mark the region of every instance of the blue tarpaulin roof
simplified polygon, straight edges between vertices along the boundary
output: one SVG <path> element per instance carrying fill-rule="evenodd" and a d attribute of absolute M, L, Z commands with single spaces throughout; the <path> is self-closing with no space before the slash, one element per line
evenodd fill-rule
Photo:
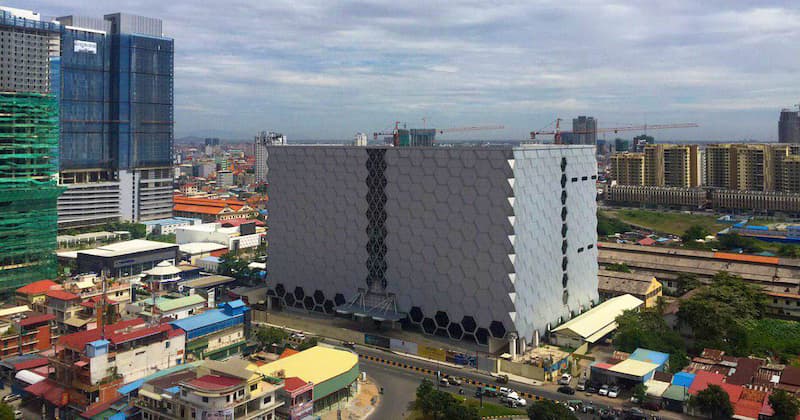
<path fill-rule="evenodd" d="M 679 372 L 673 375 L 672 383 L 673 385 L 682 386 L 689 388 L 694 380 L 696 375 L 691 373 L 685 372 Z"/>

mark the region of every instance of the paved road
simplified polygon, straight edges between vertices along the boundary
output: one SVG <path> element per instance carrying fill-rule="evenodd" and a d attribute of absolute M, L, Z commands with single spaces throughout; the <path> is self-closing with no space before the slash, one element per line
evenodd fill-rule
<path fill-rule="evenodd" d="M 375 371 L 374 377 L 379 386 L 383 386 L 385 394 L 383 401 L 371 418 L 377 419 L 388 418 L 403 418 L 398 414 L 406 412 L 409 408 L 408 404 L 415 399 L 414 391 L 424 377 L 435 382 L 435 375 L 406 368 L 368 360 L 364 357 L 361 357 L 361 366 L 370 376 L 370 370 Z M 371 356 L 388 361 L 434 371 L 440 371 L 444 374 L 460 377 L 469 380 L 497 386 L 495 378 L 488 374 L 473 369 L 463 368 L 456 368 L 427 361 L 406 357 L 390 352 L 363 346 L 356 346 L 356 352 L 361 356 Z M 618 409 L 630 405 L 620 400 L 615 400 L 595 395 L 588 396 L 581 392 L 570 396 L 559 393 L 552 387 L 533 386 L 529 384 L 512 381 L 507 386 L 518 392 L 553 400 L 563 401 L 570 400 L 581 400 L 585 402 L 589 402 L 596 407 L 614 407 Z M 662 411 L 656 414 L 665 419 L 681 419 L 686 417 L 676 413 Z M 467 384 L 463 386 L 466 397 L 474 397 L 476 385 Z M 458 387 L 448 387 L 448 391 L 457 392 Z"/>

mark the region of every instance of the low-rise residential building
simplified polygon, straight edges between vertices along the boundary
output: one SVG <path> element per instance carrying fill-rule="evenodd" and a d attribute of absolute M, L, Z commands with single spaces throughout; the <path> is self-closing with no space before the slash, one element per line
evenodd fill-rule
<path fill-rule="evenodd" d="M 198 263 L 199 260 L 206 257 L 218 257 L 223 255 L 229 251 L 227 242 L 224 244 L 213 242 L 191 242 L 189 243 L 183 243 L 179 245 L 180 252 L 183 260 L 189 261 L 192 264 L 200 266 Z"/>
<path fill-rule="evenodd" d="M 148 326 L 141 318 L 137 318 L 59 337 L 55 355 L 49 359 L 54 372 L 52 377 L 26 388 L 26 392 L 45 399 L 49 418 L 55 417 L 55 408 L 61 409 L 61 417 L 67 416 L 63 410 L 77 414 L 84 413 L 119 397 L 115 391 L 123 384 L 137 380 L 160 370 L 172 367 L 184 362 L 185 336 L 183 331 L 174 329 L 168 324 Z"/>
<path fill-rule="evenodd" d="M 284 381 L 284 388 L 279 392 L 279 396 L 285 403 L 278 411 L 279 416 L 288 420 L 294 420 L 303 419 L 312 415 L 314 411 L 313 384 L 298 377 L 287 377 Z"/>
<path fill-rule="evenodd" d="M 82 300 L 80 296 L 63 290 L 51 290 L 46 293 L 47 302 L 46 300 L 47 313 L 54 315 L 54 319 L 58 329 L 59 333 L 63 334 L 71 331 L 69 321 L 78 317 L 78 313 L 82 311 L 83 307 L 81 306 Z"/>
<path fill-rule="evenodd" d="M 178 296 L 166 295 L 155 298 L 155 310 L 154 310 L 153 300 L 149 298 L 138 302 L 135 306 L 135 308 L 129 307 L 128 312 L 132 315 L 140 316 L 148 320 L 177 320 L 186 318 L 194 315 L 200 312 L 207 304 L 206 298 L 197 294 L 186 296 Z"/>
<path fill-rule="evenodd" d="M 637 298 L 643 300 L 645 308 L 651 308 L 656 306 L 658 299 L 663 293 L 661 283 L 653 276 L 649 274 L 629 273 L 601 269 L 598 274 L 598 288 L 600 299 L 605 300 L 626 294 L 630 294 Z"/>
<path fill-rule="evenodd" d="M 61 289 L 61 286 L 52 280 L 42 280 L 33 282 L 16 290 L 15 295 L 17 305 L 26 305 L 32 310 L 42 312 L 46 312 L 46 295 L 50 290 Z"/>
<path fill-rule="evenodd" d="M 277 395 L 284 385 L 279 378 L 265 377 L 259 373 L 255 365 L 240 359 L 232 359 L 224 363 L 208 360 L 192 370 L 179 372 L 146 382 L 140 387 L 136 405 L 141 409 L 141 418 L 145 420 L 162 419 L 229 419 L 272 420 L 276 418 L 276 410 L 285 404 Z"/>
<path fill-rule="evenodd" d="M 186 335 L 186 351 L 189 356 L 195 359 L 222 359 L 241 352 L 246 345 L 250 334 L 250 311 L 243 301 L 236 300 L 220 304 L 217 309 L 212 309 L 196 315 L 170 322 L 173 327 L 185 331 Z"/>
<path fill-rule="evenodd" d="M 0 347 L 0 358 L 4 359 L 11 356 L 31 354 L 51 348 L 59 336 L 54 315 L 28 311 L 26 306 L 22 306 L 25 310 L 20 312 L 16 311 L 3 310 L 0 314 Z"/>

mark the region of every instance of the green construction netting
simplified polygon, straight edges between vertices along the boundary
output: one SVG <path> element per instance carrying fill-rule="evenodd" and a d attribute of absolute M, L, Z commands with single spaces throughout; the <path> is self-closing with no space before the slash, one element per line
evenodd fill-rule
<path fill-rule="evenodd" d="M 58 144 L 58 105 L 53 96 L 33 93 L 0 93 L 0 293 L 4 293 L 34 281 L 54 277 L 58 268 L 55 255 L 57 228 L 57 199 L 62 190 L 56 183 Z"/>

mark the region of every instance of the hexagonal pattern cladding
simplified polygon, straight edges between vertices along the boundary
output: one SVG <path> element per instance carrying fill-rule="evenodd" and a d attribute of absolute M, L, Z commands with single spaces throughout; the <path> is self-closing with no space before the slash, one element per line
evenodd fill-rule
<path fill-rule="evenodd" d="M 395 293 L 400 311 L 410 311 L 410 318 L 430 333 L 458 335 L 484 343 L 490 336 L 501 337 L 513 330 L 529 342 L 535 330 L 543 334 L 547 326 L 597 299 L 596 256 L 595 237 L 595 182 L 581 180 L 586 175 L 589 179 L 596 172 L 592 147 L 552 147 L 480 149 L 392 148 L 385 150 L 386 267 L 387 291 Z M 281 283 L 287 305 L 296 303 L 295 287 L 303 286 L 301 304 L 311 295 L 316 308 L 321 305 L 317 292 L 339 304 L 365 286 L 367 253 L 367 148 L 298 146 L 269 148 L 270 174 L 270 284 Z M 568 300 L 562 305 L 562 206 L 566 205 Z M 566 182 L 561 188 L 561 157 L 567 157 Z"/>

